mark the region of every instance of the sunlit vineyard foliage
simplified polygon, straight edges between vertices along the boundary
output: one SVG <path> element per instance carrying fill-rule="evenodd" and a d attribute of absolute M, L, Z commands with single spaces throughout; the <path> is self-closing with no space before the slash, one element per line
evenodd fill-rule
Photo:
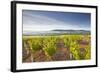
<path fill-rule="evenodd" d="M 23 40 L 24 46 L 23 44 L 23 49 L 26 49 L 26 51 L 30 49 L 32 56 L 33 61 L 32 59 L 32 61 L 38 62 L 39 61 L 53 61 L 55 57 L 55 60 L 59 60 L 56 58 L 64 57 L 65 55 L 65 59 L 62 60 L 84 60 L 91 59 L 91 39 L 90 35 L 58 35 L 56 36 L 23 36 Z M 39 58 L 38 57 L 37 55 L 40 55 Z M 25 45 L 28 46 L 28 47 L 25 47 Z M 37 57 L 38 59 L 35 58 L 33 57 Z M 69 56 L 69 58 L 66 57 Z M 59 53 L 61 52 L 62 54 Z M 28 49 L 26 48 L 30 48 Z M 69 53 L 66 53 L 67 52 Z M 27 57 L 27 54 L 26 55 Z M 44 60 L 41 60 L 42 59 Z"/>

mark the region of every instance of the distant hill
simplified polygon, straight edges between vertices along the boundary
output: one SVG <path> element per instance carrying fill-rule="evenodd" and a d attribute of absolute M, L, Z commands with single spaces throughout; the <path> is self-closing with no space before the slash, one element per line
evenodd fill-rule
<path fill-rule="evenodd" d="M 86 30 L 64 30 L 58 29 L 56 30 L 46 31 L 34 32 L 23 32 L 23 35 L 38 35 L 36 36 L 41 35 L 59 35 L 72 34 L 70 35 L 75 34 L 85 34 L 83 35 L 88 34 L 90 34 L 90 31 Z"/>
<path fill-rule="evenodd" d="M 88 30 L 66 30 L 56 29 L 58 30 L 53 30 L 51 31 L 56 31 L 68 33 L 90 33 L 90 31 Z"/>
<path fill-rule="evenodd" d="M 91 32 L 88 30 L 73 30 L 69 29 L 71 30 L 65 30 L 58 29 L 54 30 L 51 31 L 86 31 Z"/>

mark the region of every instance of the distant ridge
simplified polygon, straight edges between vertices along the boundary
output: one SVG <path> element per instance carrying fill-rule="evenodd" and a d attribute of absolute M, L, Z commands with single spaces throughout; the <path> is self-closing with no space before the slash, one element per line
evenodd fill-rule
<path fill-rule="evenodd" d="M 88 30 L 66 30 L 57 29 L 49 31 L 45 31 L 35 32 L 36 31 L 32 32 L 23 32 L 23 35 L 38 35 L 36 36 L 41 35 L 41 36 L 44 35 L 64 35 L 71 34 L 69 35 L 76 34 L 85 34 L 83 35 L 88 34 L 90 34 L 90 31 Z"/>
<path fill-rule="evenodd" d="M 70 30 L 72 29 L 68 30 L 66 30 L 56 29 L 51 31 L 79 31 L 90 32 L 89 30 Z"/>

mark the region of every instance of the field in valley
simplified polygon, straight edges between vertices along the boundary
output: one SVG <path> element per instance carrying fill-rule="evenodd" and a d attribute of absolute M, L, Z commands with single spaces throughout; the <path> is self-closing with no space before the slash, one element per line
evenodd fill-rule
<path fill-rule="evenodd" d="M 41 62 L 56 61 L 65 61 L 69 60 L 67 61 L 71 60 L 69 61 L 76 60 L 86 60 L 91 59 L 91 38 L 90 34 L 86 35 L 78 34 L 69 35 L 70 34 L 66 35 L 59 35 L 55 36 L 51 35 L 52 36 L 48 35 L 50 36 L 25 36 L 24 34 L 23 38 L 23 42 L 22 40 L 23 44 L 22 55 L 22 59 L 23 63 L 37 62 Z"/>

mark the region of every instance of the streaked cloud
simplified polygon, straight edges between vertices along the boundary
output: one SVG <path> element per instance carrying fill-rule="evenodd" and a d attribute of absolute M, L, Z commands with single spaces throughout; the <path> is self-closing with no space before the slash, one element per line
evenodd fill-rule
<path fill-rule="evenodd" d="M 23 32 L 27 32 L 25 31 L 29 32 L 36 31 L 47 31 L 57 29 L 64 29 L 65 30 L 70 29 L 79 30 L 84 29 L 84 30 L 88 29 L 89 31 L 90 28 L 84 25 L 80 24 L 73 23 L 75 24 L 68 23 L 66 22 L 68 18 L 67 16 L 64 16 L 64 18 L 60 19 L 62 18 L 59 19 L 59 15 L 57 19 L 57 17 L 53 17 L 51 13 L 51 17 L 50 15 L 50 11 L 49 14 L 46 14 L 49 12 L 43 11 L 45 12 L 40 13 L 40 11 L 35 11 L 37 12 L 33 11 L 24 10 L 23 13 Z M 66 21 L 63 21 L 63 19 L 65 20 L 66 18 Z M 57 12 L 53 12 L 54 14 Z"/>

